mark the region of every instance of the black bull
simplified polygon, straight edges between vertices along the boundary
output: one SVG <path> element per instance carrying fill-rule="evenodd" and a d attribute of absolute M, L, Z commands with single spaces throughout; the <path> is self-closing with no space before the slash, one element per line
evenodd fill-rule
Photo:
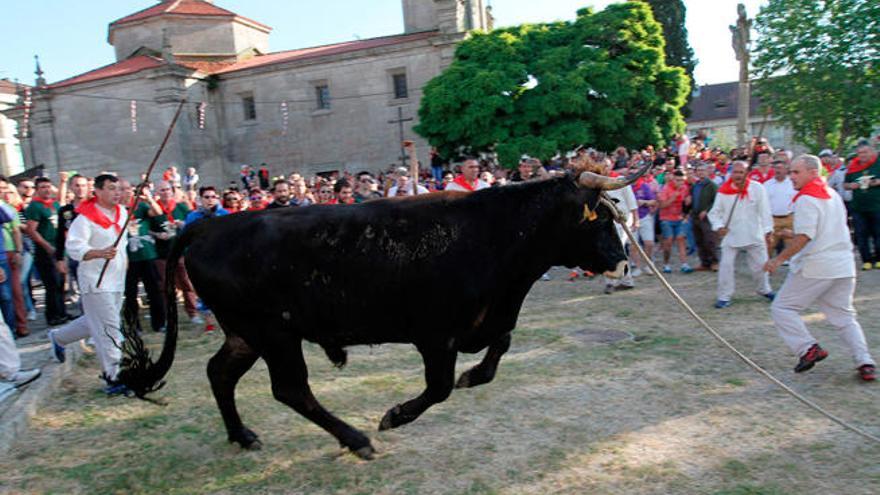
<path fill-rule="evenodd" d="M 501 356 L 508 350 L 521 306 L 533 283 L 553 265 L 577 266 L 596 273 L 622 270 L 626 260 L 608 205 L 599 202 L 601 189 L 618 188 L 636 178 L 610 179 L 586 173 L 471 193 L 440 193 L 405 199 L 380 200 L 352 206 L 319 206 L 245 213 L 201 221 L 188 228 L 173 246 L 167 263 L 166 288 L 174 294 L 174 269 L 185 250 L 187 271 L 200 297 L 213 310 L 227 338 L 222 347 L 209 361 L 208 376 L 230 440 L 246 448 L 260 448 L 258 436 L 242 424 L 233 398 L 237 382 L 261 356 L 269 368 L 273 396 L 330 433 L 344 446 L 366 459 L 374 453 L 369 438 L 323 408 L 310 391 L 301 343 L 304 339 L 322 346 L 330 360 L 340 367 L 346 362 L 345 346 L 388 343 L 413 343 L 424 359 L 426 388 L 418 397 L 390 408 L 379 424 L 380 431 L 412 422 L 432 405 L 444 401 L 455 387 L 471 387 L 492 381 Z M 137 337 L 127 344 L 120 379 L 141 397 L 159 387 L 173 360 L 177 335 L 177 306 L 169 303 L 167 332 L 159 360 L 153 363 Z M 454 368 L 458 352 L 473 353 L 489 348 L 483 360 L 455 381 Z"/>

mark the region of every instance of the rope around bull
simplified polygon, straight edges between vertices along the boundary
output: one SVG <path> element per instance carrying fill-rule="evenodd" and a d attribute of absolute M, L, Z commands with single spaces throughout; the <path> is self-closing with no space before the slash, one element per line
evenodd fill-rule
<path fill-rule="evenodd" d="M 849 423 L 843 419 L 826 410 L 811 400 L 791 388 L 757 364 L 737 349 L 722 336 L 700 316 L 690 306 L 669 283 L 647 255 L 627 225 L 625 220 L 614 203 L 603 194 L 601 200 L 612 212 L 615 220 L 623 229 L 630 241 L 630 245 L 635 247 L 665 288 L 677 303 L 683 307 L 708 333 L 750 367 L 787 393 L 810 408 L 846 429 L 880 444 L 880 438 L 860 428 Z"/>

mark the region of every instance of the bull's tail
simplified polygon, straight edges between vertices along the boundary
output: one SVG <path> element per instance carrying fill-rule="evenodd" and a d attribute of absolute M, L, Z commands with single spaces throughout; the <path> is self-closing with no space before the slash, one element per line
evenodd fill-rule
<path fill-rule="evenodd" d="M 163 345 L 158 359 L 154 362 L 149 351 L 136 331 L 136 325 L 126 324 L 123 328 L 124 342 L 122 348 L 123 354 L 118 381 L 126 385 L 139 398 L 144 399 L 147 394 L 159 390 L 165 383 L 163 379 L 171 367 L 175 355 L 178 333 L 178 319 L 176 299 L 176 287 L 175 274 L 177 266 L 186 248 L 194 237 L 198 229 L 197 225 L 188 229 L 173 242 L 167 259 L 165 275 L 165 294 L 167 294 L 166 329 Z"/>

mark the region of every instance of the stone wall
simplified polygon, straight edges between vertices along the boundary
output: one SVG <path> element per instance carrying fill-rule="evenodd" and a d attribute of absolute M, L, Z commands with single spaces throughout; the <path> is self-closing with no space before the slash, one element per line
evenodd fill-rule
<path fill-rule="evenodd" d="M 167 31 L 173 53 L 188 54 L 204 54 L 213 55 L 218 54 L 232 56 L 250 47 L 254 47 L 264 53 L 269 49 L 268 33 L 230 19 L 204 18 L 197 17 L 185 18 L 176 17 L 170 18 L 152 18 L 138 23 L 126 24 L 113 28 L 111 39 L 118 60 L 123 60 L 143 46 L 161 53 L 163 44 L 163 30 Z"/>

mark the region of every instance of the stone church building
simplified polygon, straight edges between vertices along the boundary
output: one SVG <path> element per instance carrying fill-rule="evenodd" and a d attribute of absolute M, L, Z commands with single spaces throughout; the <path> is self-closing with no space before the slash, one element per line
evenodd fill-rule
<path fill-rule="evenodd" d="M 204 183 L 222 185 L 235 178 L 241 165 L 267 163 L 274 175 L 294 171 L 309 174 L 339 170 L 378 170 L 400 161 L 400 119 L 405 138 L 415 140 L 421 161 L 427 162 L 428 145 L 413 132 L 423 86 L 451 63 L 455 47 L 472 29 L 492 29 L 491 11 L 482 0 L 402 0 L 405 33 L 301 49 L 271 52 L 269 47 L 271 27 L 226 10 L 208 0 L 165 0 L 109 24 L 108 42 L 115 48 L 116 62 L 62 81 L 46 83 L 40 70 L 27 111 L 22 103 L 5 114 L 17 121 L 26 168 L 41 165 L 53 176 L 60 170 L 75 170 L 86 175 L 112 169 L 124 177 L 135 178 L 150 162 L 181 99 L 188 101 L 158 166 L 198 167 Z"/>

